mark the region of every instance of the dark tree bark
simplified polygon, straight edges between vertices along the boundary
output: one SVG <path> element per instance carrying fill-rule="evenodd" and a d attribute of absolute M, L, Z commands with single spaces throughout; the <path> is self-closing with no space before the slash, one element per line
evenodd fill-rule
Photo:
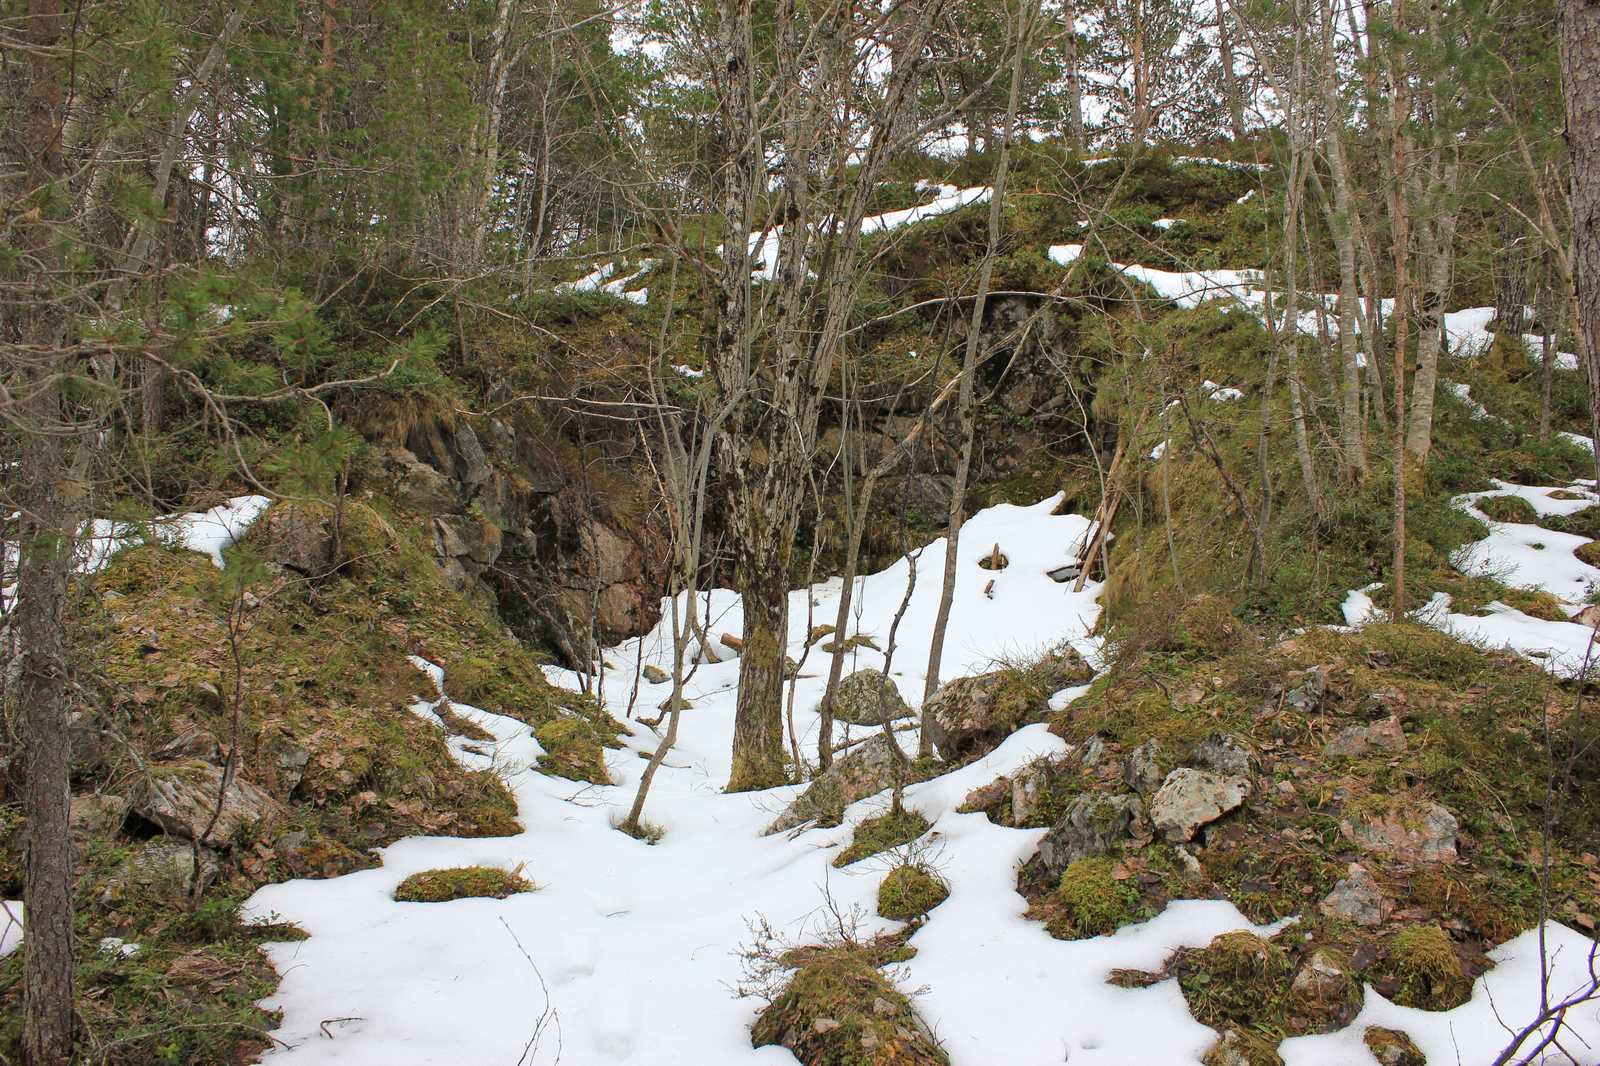
<path fill-rule="evenodd" d="M 20 376 L 32 386 L 25 414 L 14 498 L 19 512 L 17 590 L 13 619 L 21 652 L 17 694 L 24 721 L 26 854 L 24 964 L 25 1013 L 22 1060 L 29 1066 L 67 1066 L 74 1041 L 71 869 L 68 827 L 69 751 L 66 718 L 66 638 L 62 617 L 76 522 L 68 503 L 69 479 L 65 477 L 63 410 L 57 375 L 65 369 L 63 321 L 60 305 L 46 287 L 57 265 L 54 205 L 62 200 L 46 191 L 64 180 L 66 167 L 61 144 L 66 76 L 62 55 L 67 20 L 60 0 L 30 0 L 27 21 L 27 79 L 22 101 L 24 167 L 12 203 L 36 205 L 12 222 L 16 243 L 40 289 L 13 319 L 7 339 L 18 354 Z"/>
<path fill-rule="evenodd" d="M 1573 273 L 1579 345 L 1589 387 L 1591 436 L 1600 439 L 1600 0 L 1564 0 L 1561 11 L 1560 42 L 1567 141 L 1570 155 L 1572 180 L 1571 196 L 1574 254 Z M 1597 453 L 1597 474 L 1600 474 L 1600 453 Z"/>

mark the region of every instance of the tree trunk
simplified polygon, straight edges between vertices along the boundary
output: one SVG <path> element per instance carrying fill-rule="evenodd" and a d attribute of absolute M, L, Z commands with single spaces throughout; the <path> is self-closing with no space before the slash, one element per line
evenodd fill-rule
<path fill-rule="evenodd" d="M 1335 20 L 1334 0 L 1323 0 L 1319 83 L 1325 132 L 1323 136 L 1334 188 L 1333 204 L 1324 197 L 1330 229 L 1337 249 L 1340 277 L 1338 322 L 1341 363 L 1340 414 L 1342 458 L 1347 473 L 1364 482 L 1368 473 L 1365 440 L 1365 425 L 1361 401 L 1361 341 L 1358 335 L 1359 285 L 1356 243 L 1360 222 L 1344 147 L 1345 117 L 1337 89 L 1337 55 L 1332 34 Z"/>
<path fill-rule="evenodd" d="M 24 897 L 26 925 L 23 947 L 24 1030 L 22 1055 L 25 1066 L 65 1066 L 70 1061 L 75 1031 L 72 881 L 69 829 L 69 746 L 66 717 L 67 642 L 63 614 L 77 525 L 68 502 L 61 395 L 56 376 L 71 370 L 66 355 L 58 355 L 65 339 L 64 318 L 57 296 L 45 288 L 59 269 L 59 243 L 52 216 L 60 199 L 51 192 L 65 180 L 66 166 L 61 143 L 67 76 L 61 53 L 67 25 L 60 0 L 30 0 L 26 25 L 26 82 L 21 103 L 25 164 L 19 181 L 13 180 L 12 204 L 36 203 L 34 211 L 18 211 L 12 222 L 15 244 L 40 288 L 37 297 L 18 310 L 6 337 L 28 353 L 22 379 L 31 385 L 13 494 L 17 509 L 17 584 L 13 623 L 21 653 L 16 687 L 24 724 L 24 817 L 27 833 Z"/>
<path fill-rule="evenodd" d="M 1067 134 L 1069 145 L 1075 151 L 1082 153 L 1087 149 L 1083 110 L 1081 61 L 1074 3 L 1070 0 L 1065 0 L 1061 17 L 1064 29 L 1064 56 L 1068 99 Z"/>
<path fill-rule="evenodd" d="M 1009 167 L 1009 161 L 1020 97 L 1021 75 L 1034 12 L 1033 5 L 1024 5 L 1019 11 L 1004 130 L 989 206 L 986 252 L 982 262 L 964 350 L 958 414 L 962 443 L 947 525 L 947 542 L 939 605 L 933 627 L 925 679 L 924 702 L 925 708 L 939 686 L 943 646 L 953 599 L 960 529 L 965 519 L 965 495 L 974 445 L 976 416 L 973 380 L 982 338 L 983 321 L 1000 240 L 1000 225 Z M 925 719 L 919 743 L 919 756 L 932 755 L 932 736 Z"/>
<path fill-rule="evenodd" d="M 1216 0 L 1215 5 L 1222 87 L 1229 118 L 1231 135 L 1235 142 L 1242 142 L 1246 135 L 1242 95 L 1234 65 L 1234 55 L 1231 30 L 1228 24 L 1225 0 Z"/>
<path fill-rule="evenodd" d="M 1390 204 L 1391 210 L 1395 289 L 1394 379 L 1393 468 L 1393 559 L 1392 618 L 1403 619 L 1406 610 L 1405 561 L 1406 521 L 1405 436 L 1405 362 L 1410 294 L 1408 276 L 1409 221 L 1407 195 L 1406 123 L 1409 115 L 1408 80 L 1403 54 L 1396 50 L 1389 63 L 1389 88 L 1392 104 L 1389 132 L 1392 138 L 1393 168 Z M 1404 0 L 1395 0 L 1393 16 L 1397 25 L 1404 26 Z"/>
<path fill-rule="evenodd" d="M 1428 258 L 1419 318 L 1417 367 L 1413 385 L 1411 416 L 1406 442 L 1407 460 L 1412 465 L 1411 476 L 1420 478 L 1430 452 L 1438 363 L 1443 345 L 1443 311 L 1451 280 L 1456 222 L 1456 206 L 1453 199 L 1457 167 L 1453 160 L 1432 183 L 1432 190 L 1447 197 L 1449 202 L 1437 205 L 1424 227 L 1427 238 L 1423 245 Z"/>
<path fill-rule="evenodd" d="M 1591 436 L 1600 443 L 1600 0 L 1565 0 L 1561 8 L 1560 46 L 1565 104 L 1566 136 L 1571 162 L 1571 197 L 1574 256 L 1573 267 L 1579 346 L 1589 388 Z M 1596 448 L 1597 476 L 1600 476 L 1600 448 Z"/>

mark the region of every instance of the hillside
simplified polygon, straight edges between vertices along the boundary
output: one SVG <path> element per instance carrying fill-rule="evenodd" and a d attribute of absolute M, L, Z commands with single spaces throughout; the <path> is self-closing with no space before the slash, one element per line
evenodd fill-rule
<path fill-rule="evenodd" d="M 0 1064 L 433 1066 L 797 1062 L 807 1066 L 1600 1064 L 1600 728 L 1593 660 L 1600 615 L 1600 321 L 1582 152 L 1600 147 L 1576 5 L 1121 3 L 533 4 L 139 7 L 37 0 L 0 12 L 4 114 L 0 272 Z"/>

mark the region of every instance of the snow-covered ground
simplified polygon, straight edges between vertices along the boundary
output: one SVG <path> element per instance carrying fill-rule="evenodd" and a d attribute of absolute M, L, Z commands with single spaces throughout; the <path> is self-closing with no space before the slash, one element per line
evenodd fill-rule
<path fill-rule="evenodd" d="M 888 862 L 880 856 L 839 871 L 829 865 L 857 822 L 884 809 L 882 795 L 854 804 L 841 827 L 767 836 L 762 831 L 799 790 L 796 785 L 753 794 L 725 794 L 738 662 L 700 664 L 691 684 L 680 740 L 656 778 L 646 815 L 666 831 L 659 845 L 649 846 L 615 831 L 656 737 L 642 727 L 606 760 L 617 785 L 598 787 L 546 776 L 530 769 L 541 751 L 525 725 L 487 710 L 453 706 L 495 736 L 493 745 L 453 739 L 452 750 L 467 766 L 500 768 L 516 794 L 523 833 L 496 839 L 411 838 L 383 850 L 381 867 L 337 878 L 265 886 L 246 905 L 251 917 L 294 921 L 311 938 L 269 948 L 284 983 L 266 1005 L 284 1012 L 277 1045 L 261 1061 L 272 1065 L 413 1066 L 468 1063 L 703 1064 L 793 1062 L 784 1049 L 749 1047 L 756 1002 L 733 995 L 750 921 L 760 917 L 797 941 L 813 938 L 830 919 L 824 894 L 840 909 L 862 908 L 864 932 L 897 926 L 874 914 L 875 892 Z M 1104 982 L 1113 967 L 1156 968 L 1179 945 L 1203 945 L 1219 932 L 1252 927 L 1229 903 L 1187 900 L 1109 937 L 1063 943 L 1024 918 L 1014 868 L 1033 851 L 1044 831 L 1006 828 L 954 810 L 970 789 L 1066 745 L 1040 726 L 1030 726 L 972 765 L 909 788 L 906 802 L 934 823 L 929 841 L 952 893 L 915 935 L 904 981 L 958 1066 L 1071 1062 L 1123 1066 L 1197 1063 L 1215 1035 L 1192 1018 L 1174 981 L 1128 990 Z M 962 533 L 955 604 L 941 672 L 947 677 L 988 669 L 997 659 L 1068 641 L 1094 658 L 1097 585 L 1075 594 L 1046 574 L 1071 559 L 1090 524 L 1080 516 L 1052 516 L 1055 497 L 1030 507 L 997 506 L 971 517 Z M 1441 1014 L 1405 1011 L 1369 991 L 1363 1021 L 1401 1025 L 1438 1061 L 1452 1061 L 1461 1035 L 1465 1063 L 1487 1061 L 1499 1043 L 1491 1004 L 1512 1022 L 1525 1014 L 1537 958 L 1525 937 L 1506 946 L 1470 1004 Z M 391 894 L 403 877 L 421 870 L 479 864 L 520 870 L 538 890 L 503 900 L 470 899 L 438 904 L 396 903 Z M 919 702 L 944 550 L 942 539 L 922 551 L 916 593 L 900 629 L 894 676 L 908 702 Z M 905 589 L 907 561 L 861 580 L 850 631 L 872 633 L 881 645 Z M 607 651 L 606 702 L 621 716 L 638 660 L 670 666 L 668 633 L 659 630 Z M 1283 1051 L 1292 1066 L 1366 1061 L 1357 1028 L 1287 1043 Z M 841 586 L 835 580 L 791 595 L 789 653 L 799 660 L 809 625 L 832 620 Z M 798 727 L 811 749 L 827 660 L 813 648 L 799 680 Z M 438 692 L 449 692 L 449 671 L 419 662 L 417 713 L 428 715 Z M 711 633 L 740 632 L 738 597 L 721 589 L 711 593 Z M 645 684 L 637 706 L 650 715 L 671 686 Z M 998 573 L 977 565 L 996 543 L 1010 562 Z M 1578 952 L 1576 934 L 1550 927 L 1570 962 Z M 879 667 L 882 655 L 860 647 L 847 667 Z M 556 1019 L 530 1047 L 546 1006 Z M 1585 1036 L 1600 1043 L 1600 1020 Z"/>

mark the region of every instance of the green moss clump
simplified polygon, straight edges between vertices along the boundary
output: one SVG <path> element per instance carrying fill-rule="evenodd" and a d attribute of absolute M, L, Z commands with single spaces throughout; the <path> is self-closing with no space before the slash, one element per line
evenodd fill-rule
<path fill-rule="evenodd" d="M 1203 1024 L 1220 1029 L 1232 1024 L 1257 1032 L 1273 1032 L 1286 1012 L 1294 966 L 1287 953 L 1277 945 L 1243 930 L 1219 935 L 1204 949 L 1182 951 L 1172 965 L 1192 1014 Z"/>
<path fill-rule="evenodd" d="M 1538 514 L 1534 507 L 1524 498 L 1514 495 L 1497 495 L 1479 498 L 1474 506 L 1494 521 L 1506 523 L 1537 524 Z"/>
<path fill-rule="evenodd" d="M 1448 935 L 1438 924 L 1409 926 L 1396 934 L 1390 946 L 1388 967 L 1400 983 L 1393 1001 L 1405 1006 L 1429 1010 L 1448 1010 L 1460 1005 L 1470 997 L 1472 983 L 1465 973 Z"/>
<path fill-rule="evenodd" d="M 397 901 L 423 903 L 442 902 L 466 898 L 486 898 L 503 899 L 514 894 L 532 891 L 535 887 L 516 871 L 509 871 L 494 867 L 473 866 L 425 871 L 410 875 L 396 887 L 393 898 Z"/>
<path fill-rule="evenodd" d="M 949 889 L 944 880 L 925 868 L 914 864 L 906 864 L 891 870 L 880 885 L 878 892 L 878 913 L 885 918 L 906 921 L 918 921 L 948 897 Z"/>
<path fill-rule="evenodd" d="M 928 830 L 930 824 L 925 817 L 914 811 L 890 812 L 866 820 L 857 825 L 851 845 L 835 858 L 833 865 L 838 868 L 915 840 Z"/>
<path fill-rule="evenodd" d="M 877 967 L 881 960 L 867 947 L 847 942 L 832 947 L 793 952 L 798 969 L 786 987 L 758 1017 L 752 1029 L 752 1046 L 783 1045 L 805 1066 L 945 1066 L 949 1061 L 917 1016 L 910 1002 Z"/>
<path fill-rule="evenodd" d="M 610 778 L 604 762 L 601 740 L 596 730 L 587 720 L 575 717 L 560 717 L 543 723 L 534 730 L 535 738 L 544 750 L 538 761 L 538 766 L 543 772 L 556 776 L 599 784 L 610 784 Z"/>
<path fill-rule="evenodd" d="M 1139 900 L 1138 892 L 1125 882 L 1114 878 L 1115 864 L 1109 857 L 1088 857 L 1071 862 L 1062 873 L 1058 889 L 1058 896 L 1076 932 L 1082 937 L 1108 934 L 1135 919 Z"/>

